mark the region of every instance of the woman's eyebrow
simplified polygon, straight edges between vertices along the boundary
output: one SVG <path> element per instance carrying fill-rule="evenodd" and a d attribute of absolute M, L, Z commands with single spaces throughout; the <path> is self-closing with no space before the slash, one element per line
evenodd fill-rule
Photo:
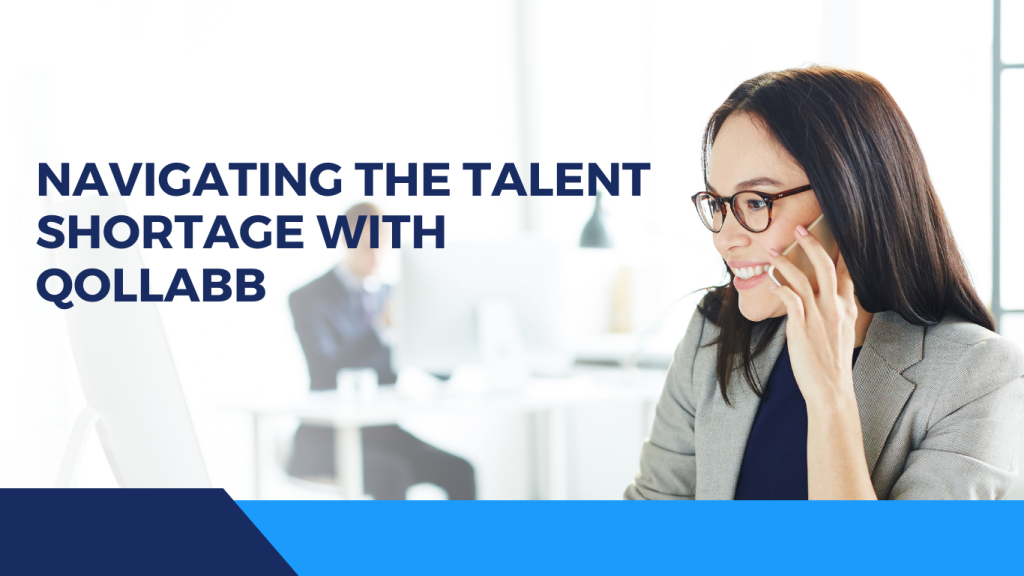
<path fill-rule="evenodd" d="M 782 183 L 769 177 L 762 176 L 743 181 L 736 185 L 736 190 L 743 190 L 758 186 L 770 185 L 769 186 L 781 187 Z"/>
<path fill-rule="evenodd" d="M 782 183 L 769 177 L 762 176 L 742 181 L 736 185 L 735 190 L 738 191 L 746 190 L 756 186 L 768 185 L 778 187 L 782 187 Z M 706 184 L 708 190 L 716 194 L 719 194 L 710 183 Z"/>

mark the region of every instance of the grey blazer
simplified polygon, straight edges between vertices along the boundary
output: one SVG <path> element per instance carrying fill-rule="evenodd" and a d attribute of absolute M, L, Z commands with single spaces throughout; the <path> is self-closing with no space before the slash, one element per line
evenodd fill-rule
<path fill-rule="evenodd" d="M 953 315 L 928 328 L 911 325 L 893 311 L 875 314 L 852 374 L 860 414 L 867 464 L 874 490 L 880 499 L 1001 499 L 1017 476 L 1017 448 L 1024 410 L 1024 353 L 1013 342 Z M 730 407 L 722 400 L 715 372 L 715 346 L 705 346 L 717 336 L 719 330 L 697 311 L 677 349 L 659 402 L 651 434 L 643 445 L 639 473 L 624 494 L 627 499 L 733 499 L 747 440 L 760 402 L 737 371 L 731 379 Z M 784 323 L 764 352 L 753 360 L 758 375 L 766 380 L 785 343 Z"/>

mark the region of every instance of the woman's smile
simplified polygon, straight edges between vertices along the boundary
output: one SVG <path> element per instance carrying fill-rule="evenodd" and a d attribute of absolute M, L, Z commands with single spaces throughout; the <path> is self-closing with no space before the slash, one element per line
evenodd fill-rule
<path fill-rule="evenodd" d="M 733 284 L 739 290 L 744 290 L 752 288 L 766 279 L 769 262 L 758 262 L 746 260 L 729 260 L 727 264 L 733 272 L 735 276 Z"/>

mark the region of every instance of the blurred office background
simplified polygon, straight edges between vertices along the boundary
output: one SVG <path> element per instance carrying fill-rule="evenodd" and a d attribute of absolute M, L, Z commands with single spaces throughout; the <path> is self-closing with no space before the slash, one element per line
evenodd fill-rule
<path fill-rule="evenodd" d="M 653 367 L 669 355 L 694 307 L 693 291 L 722 281 L 725 270 L 688 198 L 703 187 L 699 153 L 702 130 L 709 115 L 739 82 L 763 72 L 818 63 L 858 69 L 874 75 L 890 90 L 913 126 L 979 292 L 990 300 L 992 289 L 993 7 L 991 2 L 898 2 L 875 0 L 810 0 L 782 2 L 606 2 L 509 0 L 490 2 L 177 3 L 165 7 L 127 2 L 5 3 L 0 9 L 0 257 L 0 487 L 52 485 L 74 417 L 84 404 L 60 311 L 35 294 L 35 280 L 53 256 L 35 245 L 37 221 L 50 207 L 36 192 L 37 162 L 71 162 L 73 175 L 83 162 L 186 162 L 194 168 L 206 162 L 337 162 L 347 190 L 337 197 L 132 197 L 126 201 L 131 214 L 228 214 L 234 223 L 251 214 L 304 214 L 305 250 L 147 250 L 142 257 L 151 269 L 257 267 L 266 273 L 267 298 L 255 304 L 161 304 L 162 320 L 213 484 L 242 499 L 254 497 L 252 423 L 247 415 L 226 408 L 234 399 L 308 388 L 308 372 L 287 305 L 288 294 L 336 265 L 340 255 L 319 245 L 315 214 L 338 214 L 361 199 L 357 162 L 431 162 L 450 162 L 451 198 L 374 197 L 388 214 L 445 214 L 448 244 L 540 237 L 565 249 L 579 270 L 569 311 L 572 345 L 593 350 L 650 331 L 642 344 Z M 651 162 L 642 197 L 605 197 L 602 206 L 614 249 L 579 253 L 580 233 L 594 209 L 592 198 L 473 198 L 461 162 L 540 162 L 546 186 L 554 182 L 554 162 Z M 402 424 L 423 438 L 474 463 L 480 498 L 515 499 L 537 496 L 530 474 L 535 459 L 529 417 L 518 412 L 411 417 Z M 618 498 L 636 470 L 648 413 L 636 405 L 597 402 L 568 412 L 567 497 Z M 1002 198 L 1004 214 L 1024 209 L 1024 69 L 1002 72 Z M 1002 307 L 1024 309 L 1024 268 L 1016 248 L 1024 244 L 1024 228 L 1004 218 L 1002 242 Z M 1024 63 L 1024 0 L 1002 1 L 1002 60 Z M 97 442 L 92 443 L 79 485 L 114 485 Z M 1002 331 L 1024 345 L 1024 313 L 1004 317 Z M 389 254 L 381 275 L 401 286 L 398 254 Z M 315 497 L 280 482 L 265 497 Z"/>

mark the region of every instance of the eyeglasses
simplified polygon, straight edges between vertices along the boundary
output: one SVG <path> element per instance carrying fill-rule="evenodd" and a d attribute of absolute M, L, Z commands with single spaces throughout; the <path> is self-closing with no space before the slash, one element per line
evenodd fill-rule
<path fill-rule="evenodd" d="M 709 191 L 702 191 L 691 197 L 701 219 L 705 226 L 714 233 L 721 231 L 728 211 L 726 207 L 730 208 L 740 225 L 750 232 L 757 233 L 764 231 L 770 225 L 772 217 L 772 203 L 777 200 L 812 189 L 810 184 L 774 194 L 752 191 L 741 191 L 729 197 L 721 197 Z"/>

